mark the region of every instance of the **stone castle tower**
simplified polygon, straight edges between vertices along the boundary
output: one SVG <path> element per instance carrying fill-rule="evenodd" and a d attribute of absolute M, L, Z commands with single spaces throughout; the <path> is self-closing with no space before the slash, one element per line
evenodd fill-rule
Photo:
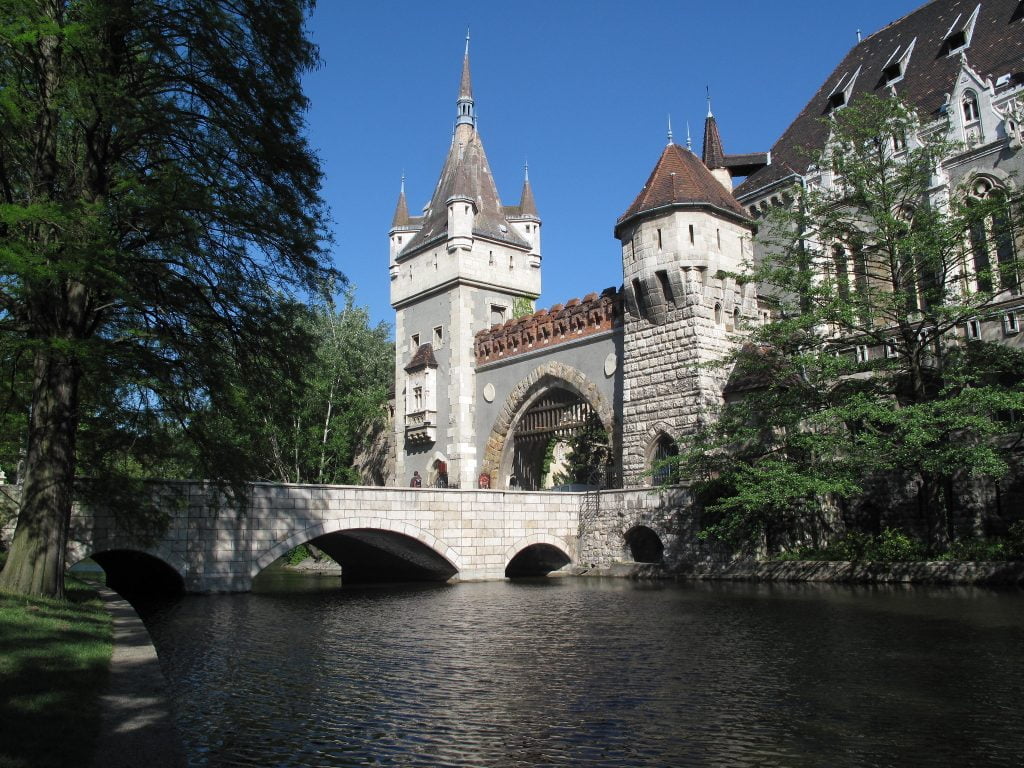
<path fill-rule="evenodd" d="M 753 222 L 732 195 L 732 175 L 744 174 L 768 161 L 765 155 L 725 156 L 715 121 L 709 106 L 702 159 L 670 139 L 641 192 L 618 221 L 614 232 L 622 247 L 623 285 L 626 306 L 623 337 L 622 429 L 623 473 L 626 487 L 652 482 L 643 473 L 659 460 L 678 451 L 678 446 L 721 401 L 723 375 L 703 365 L 720 358 L 733 343 L 742 325 L 759 319 L 754 285 L 742 285 L 722 272 L 739 272 L 752 253 Z"/>
<path fill-rule="evenodd" d="M 403 183 L 390 232 L 391 304 L 396 313 L 395 421 L 396 477 L 401 484 L 418 471 L 425 484 L 444 483 L 473 488 L 479 466 L 474 420 L 475 373 L 474 334 L 479 331 L 512 318 L 515 300 L 535 300 L 541 291 L 540 220 L 527 176 L 518 206 L 502 206 L 477 127 L 470 71 L 469 40 L 467 36 L 452 142 L 430 201 L 419 216 L 410 216 Z"/>

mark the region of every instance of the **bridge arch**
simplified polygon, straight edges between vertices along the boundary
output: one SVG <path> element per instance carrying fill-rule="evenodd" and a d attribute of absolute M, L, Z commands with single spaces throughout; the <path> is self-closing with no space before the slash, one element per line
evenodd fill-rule
<path fill-rule="evenodd" d="M 129 546 L 111 546 L 93 551 L 80 557 L 69 558 L 69 568 L 88 558 L 93 560 L 104 570 L 107 586 L 127 599 L 144 594 L 182 594 L 186 589 L 185 566 L 180 559 L 172 555 Z"/>
<path fill-rule="evenodd" d="M 652 527 L 642 524 L 634 524 L 624 530 L 622 536 L 625 553 L 632 562 L 653 564 L 663 562 L 665 547 L 662 537 Z"/>
<path fill-rule="evenodd" d="M 507 478 L 512 474 L 514 455 L 513 439 L 516 429 L 527 412 L 545 396 L 561 391 L 574 396 L 595 414 L 610 438 L 612 455 L 617 457 L 619 437 L 613 407 L 595 383 L 591 381 L 579 370 L 560 362 L 548 362 L 539 366 L 515 386 L 506 398 L 504 406 L 492 429 L 486 444 L 482 470 L 491 477 L 491 487 L 498 489 L 507 487 Z"/>
<path fill-rule="evenodd" d="M 425 550 L 432 569 L 448 578 L 463 570 L 462 559 L 458 552 L 430 532 L 410 523 L 385 519 L 368 519 L 364 517 L 347 517 L 322 521 L 292 533 L 255 558 L 249 576 L 253 578 L 277 559 L 298 545 L 322 538 L 328 543 L 318 542 L 318 546 L 330 555 L 334 556 L 327 537 L 336 534 L 355 540 L 366 546 L 372 546 L 373 540 L 384 534 L 398 544 L 405 542 L 415 545 L 405 550 L 412 554 L 417 547 L 421 552 Z M 341 562 L 344 577 L 345 563 Z"/>
<path fill-rule="evenodd" d="M 573 562 L 569 546 L 561 539 L 553 535 L 542 533 L 535 533 L 521 539 L 506 549 L 504 556 L 504 566 L 506 577 L 522 576 L 541 576 Z"/>

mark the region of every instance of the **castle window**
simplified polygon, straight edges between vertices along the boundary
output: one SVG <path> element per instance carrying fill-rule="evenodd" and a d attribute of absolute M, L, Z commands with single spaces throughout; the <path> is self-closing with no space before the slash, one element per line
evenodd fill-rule
<path fill-rule="evenodd" d="M 884 66 L 882 72 L 882 84 L 885 86 L 891 86 L 903 79 L 909 60 L 912 51 L 916 43 L 916 38 L 914 38 L 909 45 L 904 48 L 898 46 L 891 55 Z"/>
<path fill-rule="evenodd" d="M 676 482 L 678 467 L 670 461 L 679 455 L 679 449 L 677 443 L 666 434 L 661 433 L 652 445 L 649 451 L 648 467 L 651 473 L 651 486 L 658 486 Z"/>
<path fill-rule="evenodd" d="M 741 317 L 741 313 L 739 307 L 735 307 L 733 311 L 733 329 L 738 330 L 740 323 Z"/>
<path fill-rule="evenodd" d="M 661 251 L 663 247 L 662 238 L 662 230 L 658 227 L 657 232 L 658 250 Z"/>
<path fill-rule="evenodd" d="M 968 320 L 966 326 L 966 335 L 969 340 L 980 340 L 982 335 L 980 319 L 973 318 Z"/>
<path fill-rule="evenodd" d="M 441 348 L 443 341 L 443 330 L 442 326 L 438 326 L 433 329 L 433 346 L 436 348 Z"/>
<path fill-rule="evenodd" d="M 1004 290 L 1017 294 L 1021 288 L 1022 269 L 1017 252 L 1017 231 L 1004 191 L 998 187 L 987 177 L 977 177 L 972 183 L 967 200 L 968 213 L 978 212 L 971 216 L 968 238 L 974 272 L 974 285 L 968 287 L 983 291 Z"/>
<path fill-rule="evenodd" d="M 489 266 L 494 266 L 495 260 L 494 262 L 494 258 L 493 251 L 489 251 Z"/>
<path fill-rule="evenodd" d="M 885 353 L 885 357 L 889 359 L 898 357 L 897 338 L 891 338 L 886 341 L 884 351 Z"/>
<path fill-rule="evenodd" d="M 972 91 L 966 91 L 963 96 L 962 103 L 963 114 L 965 123 L 973 122 L 978 120 L 980 115 L 978 101 L 976 94 Z"/>
<path fill-rule="evenodd" d="M 718 250 L 721 250 L 721 236 L 720 229 L 716 229 L 717 246 Z"/>
<path fill-rule="evenodd" d="M 717 325 L 721 326 L 723 323 L 723 316 L 722 307 L 720 303 L 716 303 L 714 307 L 714 320 Z"/>
<path fill-rule="evenodd" d="M 509 258 L 509 262 L 508 267 L 510 271 L 515 269 L 514 268 L 514 256 L 510 254 Z"/>
<path fill-rule="evenodd" d="M 668 306 L 672 307 L 676 306 L 676 302 L 668 276 L 666 271 L 663 270 L 655 272 L 665 301 Z"/>
<path fill-rule="evenodd" d="M 695 236 L 694 225 L 690 224 L 689 227 L 689 241 L 692 246 L 695 242 Z"/>
<path fill-rule="evenodd" d="M 844 302 L 849 300 L 849 284 L 848 263 L 846 250 L 842 244 L 835 244 L 832 249 L 833 265 L 836 283 L 835 287 L 838 295 Z"/>
<path fill-rule="evenodd" d="M 904 152 L 907 148 L 907 139 L 905 133 L 893 134 L 892 141 L 893 150 L 895 153 Z"/>
<path fill-rule="evenodd" d="M 502 324 L 505 322 L 507 308 L 499 305 L 491 305 L 490 310 L 490 322 L 492 326 Z"/>
<path fill-rule="evenodd" d="M 400 246 L 402 243 L 402 237 L 400 234 L 397 238 L 397 242 Z"/>
<path fill-rule="evenodd" d="M 1016 312 L 1010 311 L 1003 315 L 1003 329 L 1005 335 L 1016 335 L 1019 331 L 1019 322 Z"/>
<path fill-rule="evenodd" d="M 420 338 L 419 334 L 412 334 L 410 337 L 410 350 L 413 354 L 417 351 L 420 345 Z"/>
<path fill-rule="evenodd" d="M 866 345 L 857 345 L 855 350 L 856 356 L 856 361 L 859 363 L 863 363 L 867 362 L 870 358 L 869 349 Z"/>

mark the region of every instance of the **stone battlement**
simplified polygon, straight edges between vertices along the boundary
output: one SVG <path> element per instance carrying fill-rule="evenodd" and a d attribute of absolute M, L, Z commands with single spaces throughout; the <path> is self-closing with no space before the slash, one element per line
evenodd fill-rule
<path fill-rule="evenodd" d="M 475 350 L 477 366 L 612 329 L 623 321 L 623 294 L 612 286 L 599 294 L 591 293 L 586 295 L 582 301 L 575 297 L 563 305 L 558 303 L 549 309 L 540 310 L 530 315 L 508 321 L 477 333 L 475 337 Z"/>

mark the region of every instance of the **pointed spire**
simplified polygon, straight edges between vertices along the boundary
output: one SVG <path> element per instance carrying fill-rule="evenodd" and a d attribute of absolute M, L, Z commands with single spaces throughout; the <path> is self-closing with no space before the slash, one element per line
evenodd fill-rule
<path fill-rule="evenodd" d="M 702 159 L 706 167 L 712 170 L 725 167 L 725 155 L 715 118 L 710 111 L 710 99 L 709 101 L 709 112 L 705 122 L 703 144 Z"/>
<path fill-rule="evenodd" d="M 466 42 L 463 65 L 461 76 L 459 93 L 457 101 L 457 117 L 455 123 L 456 129 L 462 125 L 467 125 L 474 129 L 476 125 L 475 109 L 472 88 L 469 55 L 469 49 L 470 35 L 467 27 Z"/>
<path fill-rule="evenodd" d="M 671 115 L 669 112 L 668 117 L 668 123 L 667 142 L 670 146 L 673 142 L 673 135 L 671 119 Z"/>
<path fill-rule="evenodd" d="M 528 175 L 528 163 L 524 163 L 524 181 L 522 189 L 519 211 L 520 215 L 537 217 L 538 214 Z"/>
<path fill-rule="evenodd" d="M 405 192 L 405 175 L 404 171 L 401 178 L 400 193 L 396 207 L 392 222 L 392 228 L 400 227 L 409 225 L 410 221 Z"/>

